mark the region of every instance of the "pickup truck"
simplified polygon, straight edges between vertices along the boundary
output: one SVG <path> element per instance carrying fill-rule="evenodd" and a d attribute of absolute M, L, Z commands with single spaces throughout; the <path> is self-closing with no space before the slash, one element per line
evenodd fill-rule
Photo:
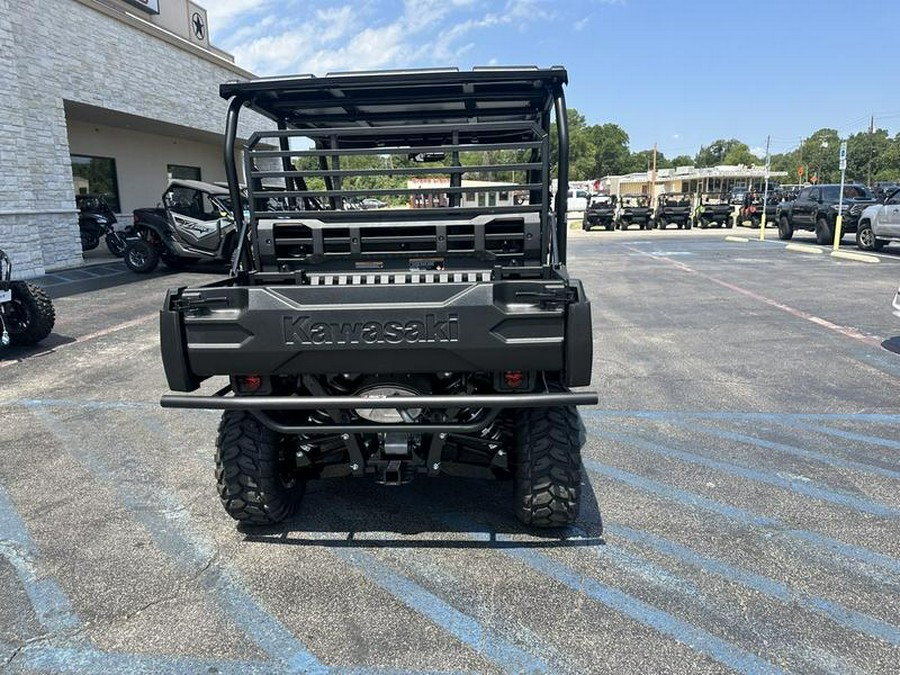
<path fill-rule="evenodd" d="M 859 218 L 856 235 L 856 242 L 859 249 L 868 251 L 879 250 L 891 241 L 900 241 L 900 189 L 896 189 L 888 194 L 883 204 L 874 204 L 865 208 Z"/>
<path fill-rule="evenodd" d="M 839 183 L 804 187 L 795 199 L 780 206 L 778 213 L 778 227 L 779 239 L 790 240 L 796 230 L 815 231 L 817 244 L 823 245 L 833 242 L 836 217 L 838 215 L 841 190 Z M 877 202 L 866 187 L 859 185 L 844 185 L 842 206 L 843 212 L 842 233 L 856 233 L 858 220 L 863 210 L 868 206 Z"/>

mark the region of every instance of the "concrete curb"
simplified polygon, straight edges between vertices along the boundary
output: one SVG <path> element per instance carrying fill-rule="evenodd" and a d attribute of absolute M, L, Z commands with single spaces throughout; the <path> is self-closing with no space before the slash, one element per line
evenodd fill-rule
<path fill-rule="evenodd" d="M 857 253 L 837 250 L 839 251 L 833 251 L 830 255 L 833 257 L 869 263 L 877 263 L 881 260 L 876 256 L 863 253 Z"/>
<path fill-rule="evenodd" d="M 802 244 L 787 244 L 784 249 L 788 250 L 805 253 L 821 254 L 825 251 L 823 249 L 815 246 Z"/>

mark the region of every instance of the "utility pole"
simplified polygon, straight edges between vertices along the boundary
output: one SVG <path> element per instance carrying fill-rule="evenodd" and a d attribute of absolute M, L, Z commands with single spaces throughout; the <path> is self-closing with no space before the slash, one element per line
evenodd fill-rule
<path fill-rule="evenodd" d="M 875 129 L 874 118 L 874 114 L 871 117 L 869 129 L 870 143 L 870 149 L 868 161 L 867 180 L 867 186 L 872 187 L 872 165 L 874 150 L 873 141 L 873 137 Z"/>
<path fill-rule="evenodd" d="M 765 242 L 766 218 L 766 214 L 768 198 L 770 173 L 770 154 L 769 150 L 770 146 L 770 135 L 768 135 L 766 143 L 765 168 L 764 179 L 765 177 L 764 190 L 763 211 L 761 216 L 760 229 L 760 240 Z"/>
<path fill-rule="evenodd" d="M 651 204 L 654 204 L 656 198 L 655 191 L 657 168 L 657 143 L 654 143 L 653 149 L 652 162 L 651 181 L 650 190 Z"/>

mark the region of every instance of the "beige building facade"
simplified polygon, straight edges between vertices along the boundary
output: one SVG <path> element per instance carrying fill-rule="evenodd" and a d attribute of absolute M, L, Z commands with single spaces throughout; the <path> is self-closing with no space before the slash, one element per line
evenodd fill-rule
<path fill-rule="evenodd" d="M 198 3 L 181 0 L 0 0 L 0 247 L 11 256 L 17 278 L 26 278 L 83 263 L 74 195 L 81 193 L 104 193 L 123 225 L 130 221 L 133 208 L 157 205 L 169 176 L 224 181 L 223 145 L 226 102 L 218 96 L 218 85 L 229 80 L 252 78 L 252 74 L 236 66 L 231 56 L 210 44 L 206 12 Z M 245 137 L 254 129 L 272 126 L 245 110 L 239 134 Z"/>

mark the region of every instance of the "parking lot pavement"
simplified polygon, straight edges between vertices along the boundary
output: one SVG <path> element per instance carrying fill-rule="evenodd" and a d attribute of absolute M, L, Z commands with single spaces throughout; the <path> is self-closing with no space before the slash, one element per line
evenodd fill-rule
<path fill-rule="evenodd" d="M 164 411 L 156 404 L 166 385 L 158 355 L 155 314 L 166 288 L 211 278 L 195 273 L 144 278 L 129 284 L 71 293 L 58 286 L 57 326 L 46 347 L 4 354 L 0 366 L 0 614 L 0 663 L 11 672 L 512 672 L 895 673 L 900 662 L 900 408 L 900 355 L 892 352 L 900 327 L 889 306 L 900 279 L 900 260 L 868 265 L 761 244 L 726 242 L 717 233 L 594 233 L 572 237 L 570 268 L 586 282 L 594 312 L 596 409 L 586 410 L 585 503 L 577 526 L 562 534 L 534 534 L 514 524 L 509 484 L 442 478 L 392 489 L 344 479 L 312 484 L 298 517 L 280 529 L 239 531 L 220 508 L 215 491 L 211 457 L 218 415 L 207 411 Z"/>

